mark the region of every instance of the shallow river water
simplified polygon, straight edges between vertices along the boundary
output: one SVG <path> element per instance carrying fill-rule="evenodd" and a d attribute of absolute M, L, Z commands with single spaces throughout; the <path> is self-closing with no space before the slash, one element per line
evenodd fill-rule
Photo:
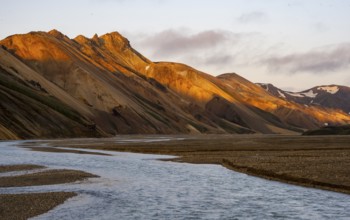
<path fill-rule="evenodd" d="M 52 153 L 36 152 L 15 146 L 22 142 L 0 142 L 0 164 L 37 164 L 44 165 L 50 168 L 62 168 L 82 170 L 101 176 L 101 178 L 93 178 L 77 183 L 43 186 L 0 188 L 0 194 L 57 191 L 73 191 L 80 194 L 47 213 L 37 217 L 35 219 L 190 219 L 350 219 L 350 196 L 343 194 L 295 186 L 262 179 L 235 172 L 218 165 L 201 165 L 160 161 L 155 159 L 171 157 L 165 156 L 114 152 L 106 152 L 114 156 L 85 155 L 69 153 Z M 127 141 L 151 141 L 142 139 L 138 140 L 124 140 Z"/>

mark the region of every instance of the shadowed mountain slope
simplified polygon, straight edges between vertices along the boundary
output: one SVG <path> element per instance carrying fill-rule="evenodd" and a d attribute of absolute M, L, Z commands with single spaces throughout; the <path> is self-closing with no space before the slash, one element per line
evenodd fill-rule
<path fill-rule="evenodd" d="M 1 93 L 5 98 L 1 99 L 0 120 L 1 138 L 57 137 L 66 136 L 108 136 L 118 134 L 164 134 L 197 133 L 291 133 L 318 127 L 331 119 L 332 123 L 339 125 L 350 122 L 350 116 L 336 110 L 317 107 L 306 108 L 305 106 L 277 98 L 256 85 L 234 74 L 227 74 L 217 77 L 206 74 L 183 64 L 164 62 L 152 62 L 132 48 L 128 40 L 116 32 L 90 38 L 81 36 L 71 39 L 56 30 L 48 32 L 33 32 L 21 35 L 14 35 L 0 41 L 0 65 Z M 26 111 L 25 105 L 29 108 L 36 106 L 36 111 Z M 44 119 L 36 119 L 31 112 L 35 112 Z M 32 119 L 30 123 L 24 123 L 28 118 Z M 39 99 L 40 105 L 36 105 Z"/>

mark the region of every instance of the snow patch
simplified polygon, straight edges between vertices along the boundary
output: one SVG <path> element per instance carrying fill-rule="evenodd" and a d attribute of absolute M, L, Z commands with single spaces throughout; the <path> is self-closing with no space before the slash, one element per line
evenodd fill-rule
<path fill-rule="evenodd" d="M 303 97 L 301 98 L 306 97 L 300 94 L 300 93 L 286 92 L 288 95 L 296 97 Z"/>
<path fill-rule="evenodd" d="M 317 93 L 315 93 L 311 90 L 307 91 L 309 92 L 300 93 L 303 95 L 307 97 L 314 98 L 319 94 Z"/>
<path fill-rule="evenodd" d="M 321 86 L 323 87 L 318 87 L 317 90 L 322 90 L 327 92 L 331 94 L 335 94 L 339 91 L 339 87 L 337 86 Z"/>
<path fill-rule="evenodd" d="M 303 97 L 315 98 L 318 94 L 319 93 L 315 93 L 311 90 L 309 90 L 309 91 L 301 93 L 287 92 L 285 92 L 289 95 L 296 97 L 305 98 Z"/>
<path fill-rule="evenodd" d="M 286 98 L 286 96 L 279 90 L 278 89 L 278 93 L 280 97 Z"/>

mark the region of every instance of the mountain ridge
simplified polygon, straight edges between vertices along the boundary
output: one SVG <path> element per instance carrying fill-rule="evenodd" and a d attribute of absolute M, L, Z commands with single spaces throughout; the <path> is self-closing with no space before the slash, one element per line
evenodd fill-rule
<path fill-rule="evenodd" d="M 350 87 L 345 86 L 341 85 L 332 84 L 328 85 L 315 86 L 309 89 L 304 90 L 300 92 L 293 92 L 285 91 L 274 86 L 275 85 L 269 84 L 257 83 L 257 84 L 276 97 L 281 98 L 301 104 L 308 105 L 314 105 L 321 106 L 326 108 L 330 108 L 342 110 L 345 114 L 350 114 L 350 102 L 347 100 L 350 100 Z"/>
<path fill-rule="evenodd" d="M 35 92 L 38 97 L 51 96 L 63 105 L 77 113 L 84 123 L 75 131 L 64 128 L 72 136 L 112 136 L 116 134 L 132 134 L 136 133 L 149 134 L 230 133 L 294 133 L 309 129 L 321 127 L 332 114 L 332 123 L 342 125 L 350 122 L 350 116 L 333 110 L 313 106 L 311 111 L 300 104 L 279 99 L 255 84 L 235 74 L 226 74 L 215 77 L 183 64 L 168 62 L 153 62 L 134 49 L 126 38 L 117 32 L 109 33 L 101 36 L 95 35 L 90 39 L 81 35 L 71 39 L 57 30 L 46 32 L 31 32 L 27 34 L 10 36 L 0 41 L 0 65 L 2 69 L 0 76 L 9 76 L 12 81 L 23 80 L 23 86 L 33 89 L 45 90 L 46 94 Z M 15 129 L 9 130 L 18 138 L 57 137 L 53 134 L 47 135 L 39 127 L 45 125 L 45 120 L 37 126 L 34 133 L 26 132 L 19 134 Z M 3 117 L 0 121 L 0 125 L 8 130 L 12 122 Z M 64 123 L 69 127 L 73 123 L 68 120 Z M 0 115 L 6 114 L 0 108 Z M 12 90 L 6 94 L 18 92 Z M 21 100 L 25 103 L 31 100 Z"/>

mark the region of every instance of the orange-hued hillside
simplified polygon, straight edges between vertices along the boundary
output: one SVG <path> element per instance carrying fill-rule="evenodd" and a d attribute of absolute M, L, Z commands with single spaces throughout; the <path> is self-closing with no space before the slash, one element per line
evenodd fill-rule
<path fill-rule="evenodd" d="M 225 74 L 215 77 L 197 70 L 184 64 L 165 62 L 152 62 L 132 48 L 128 40 L 116 32 L 90 38 L 80 35 L 72 40 L 56 30 L 48 32 L 34 32 L 8 37 L 0 42 L 0 139 L 12 139 L 50 137 L 110 136 L 118 134 L 178 134 L 201 133 L 276 133 L 290 134 L 319 127 L 326 123 L 337 125 L 350 123 L 350 116 L 339 109 L 326 108 L 321 106 L 307 106 L 274 96 L 259 86 L 250 82 L 235 74 Z"/>

